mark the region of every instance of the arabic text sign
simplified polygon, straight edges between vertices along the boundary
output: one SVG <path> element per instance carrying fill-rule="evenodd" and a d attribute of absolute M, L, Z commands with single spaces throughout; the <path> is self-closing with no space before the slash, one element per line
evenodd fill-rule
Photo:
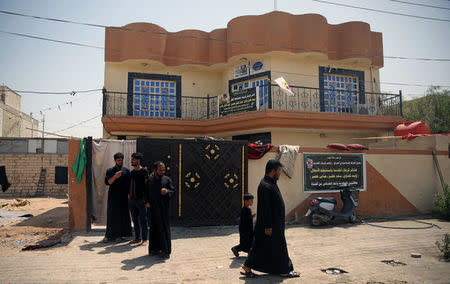
<path fill-rule="evenodd" d="M 331 153 L 303 153 L 304 171 L 304 192 L 332 192 L 337 191 L 339 187 L 348 187 L 349 189 L 366 190 L 365 155 L 357 153 L 355 154 Z"/>
<path fill-rule="evenodd" d="M 231 93 L 230 95 L 226 94 L 219 97 L 219 116 L 225 116 L 231 114 L 242 112 L 251 111 L 257 110 L 256 97 L 256 88 L 251 88 L 249 89 L 242 90 L 235 92 Z"/>

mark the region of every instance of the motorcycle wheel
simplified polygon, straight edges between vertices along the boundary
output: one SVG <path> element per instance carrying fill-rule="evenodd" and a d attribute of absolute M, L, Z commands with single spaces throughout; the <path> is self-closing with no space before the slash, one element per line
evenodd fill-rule
<path fill-rule="evenodd" d="M 322 225 L 321 224 L 320 218 L 315 215 L 317 215 L 316 213 L 312 213 L 310 216 L 310 225 L 314 227 Z"/>
<path fill-rule="evenodd" d="M 352 223 L 356 223 L 357 219 L 356 213 L 353 213 L 349 218 L 349 222 Z"/>

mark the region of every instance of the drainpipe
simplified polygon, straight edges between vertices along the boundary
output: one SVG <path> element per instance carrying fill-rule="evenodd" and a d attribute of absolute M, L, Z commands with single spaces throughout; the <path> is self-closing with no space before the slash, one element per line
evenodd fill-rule
<path fill-rule="evenodd" d="M 207 119 L 211 118 L 210 117 L 210 96 L 208 93 L 207 98 Z"/>

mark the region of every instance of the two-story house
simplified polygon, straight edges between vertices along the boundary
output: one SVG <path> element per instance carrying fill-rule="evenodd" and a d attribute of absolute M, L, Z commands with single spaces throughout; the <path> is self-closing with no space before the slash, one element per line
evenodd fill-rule
<path fill-rule="evenodd" d="M 382 33 L 370 31 L 370 26 L 363 22 L 349 22 L 336 25 L 329 24 L 323 16 L 315 14 L 295 15 L 276 11 L 262 15 L 238 17 L 231 20 L 226 27 L 207 32 L 196 30 L 169 32 L 157 25 L 148 23 L 134 23 L 121 27 L 106 28 L 105 43 L 105 74 L 102 121 L 104 128 L 104 138 L 133 139 L 137 137 L 150 137 L 179 138 L 199 136 L 213 136 L 227 139 L 241 139 L 259 140 L 276 144 L 291 144 L 307 146 L 321 146 L 331 142 L 351 143 L 354 137 L 385 135 L 390 133 L 396 125 L 404 121 L 401 115 L 401 94 L 384 94 L 380 92 L 379 72 L 383 65 Z M 222 104 L 232 105 L 237 93 L 247 95 L 254 103 L 240 112 L 223 111 Z M 282 76 L 291 87 L 294 97 L 285 94 L 273 80 Z"/>

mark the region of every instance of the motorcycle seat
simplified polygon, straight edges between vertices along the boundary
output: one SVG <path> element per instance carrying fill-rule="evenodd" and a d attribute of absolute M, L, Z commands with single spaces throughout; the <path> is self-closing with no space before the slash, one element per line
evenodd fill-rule
<path fill-rule="evenodd" d="M 337 204 L 337 202 L 335 198 L 333 197 L 317 197 L 316 199 L 320 202 L 326 202 L 330 203 Z"/>

